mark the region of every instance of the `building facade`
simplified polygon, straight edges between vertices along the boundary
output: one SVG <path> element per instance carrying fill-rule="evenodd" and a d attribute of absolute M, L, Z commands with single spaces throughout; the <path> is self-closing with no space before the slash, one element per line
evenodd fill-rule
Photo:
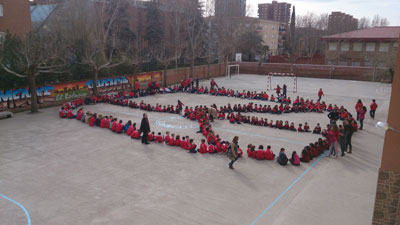
<path fill-rule="evenodd" d="M 337 65 L 354 66 L 383 67 L 393 68 L 394 62 L 398 48 L 398 41 L 400 34 L 400 27 L 376 27 L 372 28 L 360 30 L 322 37 L 322 38 L 326 43 L 325 55 L 327 64 Z"/>
<path fill-rule="evenodd" d="M 373 218 L 372 225 L 391 224 L 399 224 L 400 220 L 400 165 L 399 161 L 400 155 L 400 108 L 400 50 L 398 49 L 396 66 L 392 86 L 392 90 L 387 123 L 398 132 L 391 130 L 386 131 L 384 141 L 381 165 L 379 172 Z"/>
<path fill-rule="evenodd" d="M 355 18 L 351 15 L 340 12 L 333 12 L 329 15 L 328 24 L 328 33 L 329 35 L 341 33 L 351 31 L 357 30 L 358 28 L 358 19 Z"/>
<path fill-rule="evenodd" d="M 238 17 L 245 17 L 246 15 L 246 0 L 215 0 L 215 16 L 219 16 Z"/>
<path fill-rule="evenodd" d="M 30 1 L 28 0 L 0 0 L 0 36 L 3 36 L 7 31 L 13 34 L 20 35 L 25 34 L 31 31 Z"/>
<path fill-rule="evenodd" d="M 259 34 L 262 38 L 265 46 L 266 44 L 269 48 L 269 55 L 277 55 L 279 52 L 280 30 L 280 22 L 276 21 L 260 19 L 254 19 L 254 26 L 255 32 Z"/>
<path fill-rule="evenodd" d="M 290 20 L 291 12 L 291 4 L 284 2 L 282 2 L 272 1 L 272 3 L 268 3 L 258 4 L 258 14 L 260 19 L 272 20 L 273 21 L 278 21 L 284 24 L 288 24 Z"/>

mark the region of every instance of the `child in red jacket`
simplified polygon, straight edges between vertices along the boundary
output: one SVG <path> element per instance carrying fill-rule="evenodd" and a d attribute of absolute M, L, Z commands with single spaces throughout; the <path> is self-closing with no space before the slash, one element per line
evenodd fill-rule
<path fill-rule="evenodd" d="M 373 99 L 371 104 L 370 105 L 370 116 L 373 120 L 375 117 L 375 112 L 378 107 L 378 105 L 376 103 L 375 99 Z"/>
<path fill-rule="evenodd" d="M 302 129 L 302 124 L 299 124 L 299 126 L 297 130 L 299 132 L 304 132 L 303 127 Z"/>
<path fill-rule="evenodd" d="M 168 143 L 169 146 L 175 146 L 175 134 L 171 134 L 171 137 Z"/>
<path fill-rule="evenodd" d="M 215 154 L 216 153 L 215 148 L 216 147 L 212 144 L 211 143 L 208 147 L 208 150 L 209 154 Z"/>
<path fill-rule="evenodd" d="M 122 129 L 123 125 L 122 124 L 122 120 L 120 120 L 119 123 L 116 124 L 115 132 L 118 133 L 122 133 Z"/>
<path fill-rule="evenodd" d="M 264 160 L 265 158 L 265 153 L 263 149 L 263 145 L 260 145 L 259 148 L 256 153 L 256 159 L 259 160 Z"/>
<path fill-rule="evenodd" d="M 148 141 L 149 141 L 153 142 L 155 139 L 155 134 L 156 133 L 152 132 L 148 134 Z"/>
<path fill-rule="evenodd" d="M 134 130 L 131 135 L 131 138 L 134 139 L 139 139 L 140 138 L 140 134 L 138 130 Z"/>
<path fill-rule="evenodd" d="M 321 128 L 319 123 L 316 124 L 318 125 L 314 128 L 313 133 L 316 134 L 321 134 Z"/>
<path fill-rule="evenodd" d="M 167 130 L 166 135 L 164 139 L 165 143 L 169 144 L 167 143 L 169 143 L 171 138 L 170 137 L 170 132 L 168 131 Z"/>
<path fill-rule="evenodd" d="M 158 134 L 155 138 L 155 143 L 163 143 L 164 141 L 163 142 L 163 138 L 160 131 L 159 133 L 158 131 Z"/>
<path fill-rule="evenodd" d="M 199 151 L 202 155 L 203 154 L 207 153 L 207 144 L 204 142 L 206 142 L 204 138 L 203 140 L 202 138 L 200 147 Z"/>
<path fill-rule="evenodd" d="M 307 122 L 305 122 L 304 129 L 305 132 L 311 132 L 310 129 L 310 128 Z"/>
<path fill-rule="evenodd" d="M 296 129 L 293 122 L 292 122 L 289 129 L 292 131 L 296 131 Z"/>
<path fill-rule="evenodd" d="M 189 153 L 197 153 L 196 149 L 196 145 L 193 143 L 193 139 L 190 139 L 189 142 Z"/>
<path fill-rule="evenodd" d="M 275 156 L 275 155 L 271 149 L 271 147 L 272 146 L 268 145 L 266 150 L 265 153 L 265 159 L 268 160 L 274 160 Z"/>

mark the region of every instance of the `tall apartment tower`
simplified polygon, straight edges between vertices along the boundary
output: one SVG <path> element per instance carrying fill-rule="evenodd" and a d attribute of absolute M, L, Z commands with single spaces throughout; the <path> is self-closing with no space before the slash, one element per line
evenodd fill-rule
<path fill-rule="evenodd" d="M 333 12 L 329 15 L 328 26 L 328 33 L 329 35 L 347 32 L 350 31 L 357 30 L 358 26 L 358 19 L 355 18 L 351 15 L 346 14 L 341 12 Z"/>
<path fill-rule="evenodd" d="M 246 0 L 215 0 L 215 16 L 220 16 L 239 17 L 245 17 L 246 15 Z"/>
<path fill-rule="evenodd" d="M 258 10 L 259 18 L 262 19 L 277 21 L 281 22 L 283 24 L 288 24 L 290 20 L 291 12 L 291 4 L 284 2 L 282 2 L 272 1 L 272 3 L 268 3 L 258 4 Z"/>

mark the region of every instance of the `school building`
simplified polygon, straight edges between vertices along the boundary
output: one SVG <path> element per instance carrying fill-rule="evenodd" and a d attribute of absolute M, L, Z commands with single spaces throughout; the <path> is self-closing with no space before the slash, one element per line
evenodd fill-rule
<path fill-rule="evenodd" d="M 334 65 L 351 66 L 383 67 L 393 68 L 398 48 L 398 40 L 400 36 L 400 26 L 387 26 L 385 27 L 377 27 L 353 31 L 327 36 L 323 36 L 322 40 L 327 42 L 325 52 L 326 64 Z"/>
<path fill-rule="evenodd" d="M 4 36 L 7 31 L 13 34 L 20 35 L 27 33 L 31 31 L 30 1 L 28 0 L 0 0 L 0 38 Z"/>

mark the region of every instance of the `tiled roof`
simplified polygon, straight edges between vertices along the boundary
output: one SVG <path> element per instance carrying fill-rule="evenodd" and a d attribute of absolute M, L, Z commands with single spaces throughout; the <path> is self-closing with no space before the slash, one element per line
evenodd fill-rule
<path fill-rule="evenodd" d="M 384 27 L 377 27 L 359 30 L 352 31 L 338 34 L 328 36 L 324 36 L 323 35 L 322 40 L 339 40 L 346 39 L 367 40 L 396 40 L 400 38 L 400 26 L 388 26 Z"/>

